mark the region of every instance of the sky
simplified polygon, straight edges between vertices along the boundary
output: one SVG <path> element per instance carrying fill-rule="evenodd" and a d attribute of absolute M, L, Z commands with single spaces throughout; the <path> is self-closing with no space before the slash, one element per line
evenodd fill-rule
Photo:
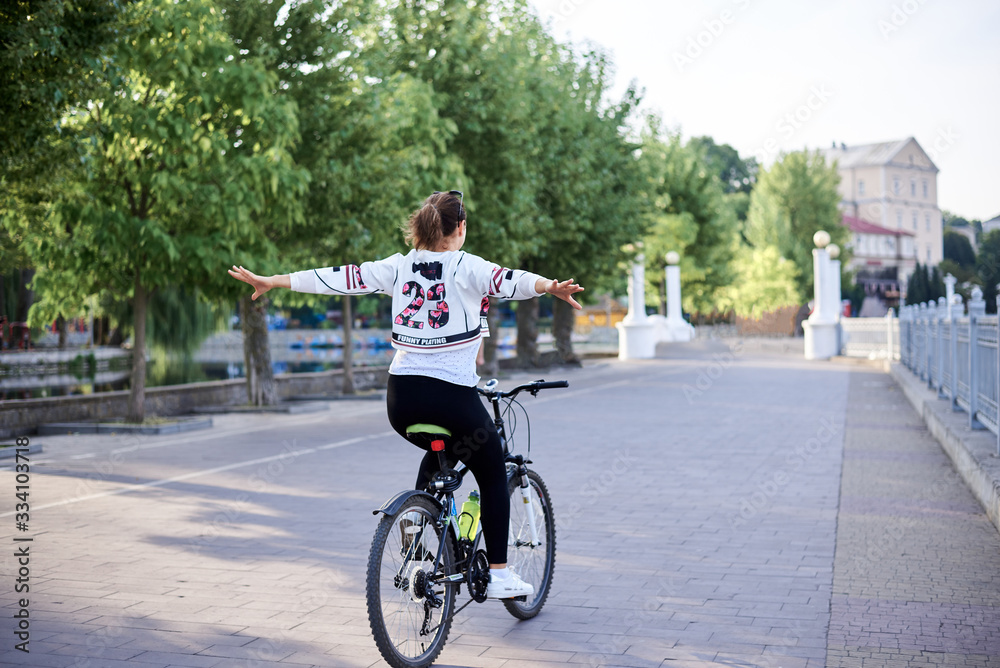
<path fill-rule="evenodd" d="M 616 69 L 613 93 L 619 96 L 632 80 L 645 89 L 644 109 L 657 112 L 668 126 L 686 138 L 705 135 L 769 166 L 781 151 L 826 148 L 833 142 L 857 145 L 915 137 L 938 167 L 938 207 L 968 218 L 986 220 L 1000 214 L 1000 3 L 995 0 L 847 0 L 824 2 L 781 0 L 720 0 L 697 2 L 638 0 L 531 0 L 534 7 L 561 41 L 594 42 L 609 51 Z"/>

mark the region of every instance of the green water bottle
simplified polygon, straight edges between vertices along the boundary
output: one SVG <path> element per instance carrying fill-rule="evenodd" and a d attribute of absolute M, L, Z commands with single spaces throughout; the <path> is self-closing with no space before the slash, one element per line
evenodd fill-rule
<path fill-rule="evenodd" d="M 479 494 L 477 490 L 473 490 L 469 495 L 468 500 L 463 503 L 459 517 L 459 529 L 460 537 L 466 539 L 473 540 L 477 534 L 480 518 L 480 509 Z"/>

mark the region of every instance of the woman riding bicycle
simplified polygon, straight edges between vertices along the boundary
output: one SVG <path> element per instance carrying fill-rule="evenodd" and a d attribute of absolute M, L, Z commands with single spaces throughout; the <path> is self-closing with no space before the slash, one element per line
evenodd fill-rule
<path fill-rule="evenodd" d="M 584 289 L 570 280 L 559 282 L 525 271 L 507 269 L 461 250 L 466 238 L 467 222 L 461 191 L 435 192 L 410 217 L 406 227 L 406 241 L 414 247 L 406 255 L 396 254 L 383 260 L 263 277 L 235 265 L 228 273 L 254 287 L 253 300 L 276 286 L 313 294 L 350 295 L 381 293 L 392 295 L 392 345 L 396 350 L 389 371 L 387 408 L 390 425 L 405 438 L 407 427 L 419 423 L 432 423 L 448 429 L 453 436 L 445 453 L 450 460 L 461 460 L 474 474 L 480 490 L 481 522 L 491 576 L 487 591 L 488 598 L 507 598 L 533 595 L 533 587 L 507 568 L 507 537 L 510 511 L 505 462 L 500 438 L 477 392 L 476 360 L 485 327 L 482 321 L 488 297 L 522 300 L 548 293 L 581 309 L 572 295 Z M 421 463 L 415 487 L 422 490 L 438 468 L 437 454 L 428 450 Z"/>

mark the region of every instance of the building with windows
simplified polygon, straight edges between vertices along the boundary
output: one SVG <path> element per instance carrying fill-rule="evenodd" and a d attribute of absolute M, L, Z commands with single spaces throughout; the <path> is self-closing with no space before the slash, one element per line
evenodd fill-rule
<path fill-rule="evenodd" d="M 937 203 L 937 167 L 913 137 L 897 141 L 851 146 L 841 144 L 822 151 L 828 163 L 837 165 L 840 176 L 841 209 L 846 216 L 866 222 L 892 232 L 906 232 L 911 241 L 908 252 L 900 250 L 913 263 L 936 265 L 943 259 L 943 232 L 941 211 Z"/>
<path fill-rule="evenodd" d="M 904 229 L 891 229 L 845 214 L 842 222 L 851 232 L 850 248 L 852 252 L 848 269 L 855 271 L 855 282 L 864 288 L 866 297 L 873 297 L 886 306 L 896 306 L 907 278 L 914 271 L 917 261 L 914 257 L 915 233 Z"/>

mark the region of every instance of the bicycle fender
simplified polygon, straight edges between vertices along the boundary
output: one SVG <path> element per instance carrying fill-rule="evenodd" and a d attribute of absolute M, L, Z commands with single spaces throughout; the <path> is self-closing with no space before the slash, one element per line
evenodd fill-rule
<path fill-rule="evenodd" d="M 383 513 L 390 516 L 395 514 L 403 505 L 407 501 L 414 496 L 422 496 L 428 499 L 434 504 L 437 509 L 441 509 L 442 505 L 434 496 L 424 491 L 413 489 L 411 490 L 404 490 L 398 493 L 385 502 L 380 509 L 372 511 L 373 515 Z"/>

